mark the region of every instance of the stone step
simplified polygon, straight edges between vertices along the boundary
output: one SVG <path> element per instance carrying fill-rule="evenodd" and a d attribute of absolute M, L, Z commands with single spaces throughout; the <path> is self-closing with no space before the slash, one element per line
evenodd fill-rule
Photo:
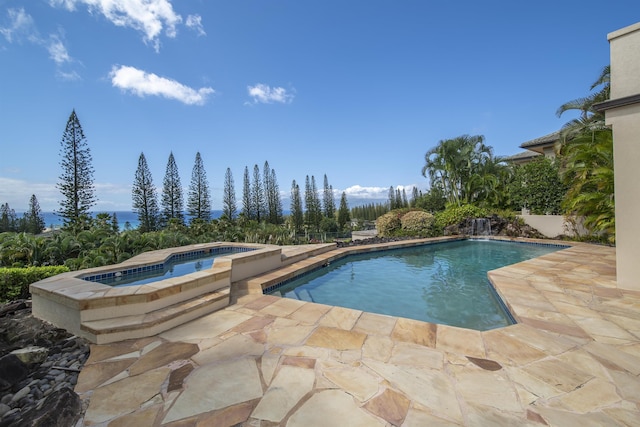
<path fill-rule="evenodd" d="M 185 301 L 145 314 L 90 321 L 86 321 L 81 324 L 81 330 L 94 339 L 97 344 L 103 344 L 123 340 L 151 336 L 162 332 L 194 319 L 221 309 L 229 305 L 230 297 L 230 287 L 225 287 L 209 294 Z"/>

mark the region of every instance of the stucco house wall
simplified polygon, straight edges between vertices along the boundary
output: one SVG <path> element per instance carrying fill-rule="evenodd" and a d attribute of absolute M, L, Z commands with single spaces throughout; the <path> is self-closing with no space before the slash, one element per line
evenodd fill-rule
<path fill-rule="evenodd" d="M 640 149 L 640 77 L 640 22 L 608 34 L 610 45 L 611 83 L 610 100 L 602 104 L 598 108 L 605 111 L 607 124 L 613 127 L 616 216 L 616 262 L 618 287 L 626 289 L 640 290 L 640 226 Z"/>

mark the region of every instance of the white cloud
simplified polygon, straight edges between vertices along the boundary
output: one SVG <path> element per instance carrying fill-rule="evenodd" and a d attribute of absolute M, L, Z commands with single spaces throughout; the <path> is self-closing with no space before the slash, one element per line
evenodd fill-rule
<path fill-rule="evenodd" d="M 49 42 L 47 48 L 49 52 L 50 58 L 59 65 L 72 61 L 69 55 L 66 47 L 60 39 L 61 38 L 57 35 L 54 34 L 50 36 Z"/>
<path fill-rule="evenodd" d="M 293 93 L 290 93 L 285 89 L 281 87 L 271 87 L 267 85 L 259 83 L 254 86 L 248 86 L 247 88 L 249 96 L 252 98 L 252 103 L 256 104 L 259 103 L 284 103 L 284 104 L 292 102 L 294 97 Z"/>
<path fill-rule="evenodd" d="M 357 205 L 357 200 L 366 203 L 378 203 L 387 201 L 389 197 L 389 187 L 365 187 L 358 185 L 354 185 L 343 190 L 351 204 L 355 199 Z M 418 187 L 414 184 L 413 184 L 403 186 L 403 185 L 394 186 L 394 190 L 405 191 L 407 198 L 412 198 L 413 187 Z"/>
<path fill-rule="evenodd" d="M 354 185 L 349 187 L 344 190 L 348 198 L 365 199 L 377 200 L 378 199 L 387 199 L 388 197 L 389 187 L 363 187 L 359 185 Z"/>
<path fill-rule="evenodd" d="M 71 11 L 75 10 L 77 4 L 85 4 L 91 13 L 97 12 L 117 26 L 127 27 L 143 33 L 145 43 L 150 42 L 158 52 L 160 45 L 159 37 L 163 30 L 168 38 L 173 38 L 177 35 L 176 26 L 182 22 L 181 16 L 175 13 L 170 0 L 50 0 L 51 6 L 61 6 Z"/>
<path fill-rule="evenodd" d="M 73 81 L 80 80 L 81 78 L 79 73 L 69 67 L 73 67 L 78 62 L 71 57 L 63 40 L 62 31 L 60 31 L 60 34 L 51 34 L 47 40 L 42 40 L 40 44 L 44 45 L 49 53 L 49 57 L 56 63 L 56 75 L 60 80 Z"/>
<path fill-rule="evenodd" d="M 0 34 L 2 34 L 9 43 L 19 42 L 24 38 L 34 43 L 39 38 L 33 19 L 23 8 L 15 9 L 12 8 L 7 10 L 7 14 L 9 19 L 9 24 L 5 27 L 0 27 Z"/>
<path fill-rule="evenodd" d="M 69 71 L 58 70 L 56 74 L 57 77 L 61 80 L 70 81 L 74 81 L 81 80 L 81 78 L 80 74 L 73 70 Z"/>
<path fill-rule="evenodd" d="M 59 203 L 62 197 L 60 191 L 56 188 L 56 184 L 52 183 L 29 182 L 24 180 L 5 177 L 0 176 L 0 203 L 8 203 L 10 208 L 18 212 L 22 212 L 28 209 L 29 200 L 31 195 L 35 194 L 42 211 L 49 212 L 56 210 L 60 208 Z M 95 183 L 94 186 L 97 198 L 97 203 L 92 209 L 93 212 L 131 210 L 131 205 L 130 199 L 131 195 L 131 186 L 127 184 L 101 183 Z"/>
<path fill-rule="evenodd" d="M 202 23 L 202 19 L 200 15 L 188 15 L 186 21 L 186 26 L 189 28 L 195 30 L 199 37 L 200 36 L 205 36 L 206 34 L 203 27 Z"/>
<path fill-rule="evenodd" d="M 154 96 L 161 96 L 170 99 L 177 100 L 188 105 L 203 105 L 209 96 L 215 92 L 211 87 L 204 87 L 197 90 L 170 79 L 164 78 L 152 73 L 148 73 L 130 66 L 114 66 L 110 74 L 111 81 L 113 86 L 132 93 L 137 96 L 142 97 L 149 95 Z"/>
<path fill-rule="evenodd" d="M 34 45 L 44 47 L 48 52 L 50 58 L 56 63 L 56 75 L 63 80 L 76 80 L 80 79 L 80 75 L 74 70 L 62 70 L 63 66 L 76 62 L 70 55 L 64 42 L 62 34 L 51 34 L 47 39 L 40 36 L 34 21 L 32 17 L 21 8 L 19 9 L 9 9 L 7 13 L 9 17 L 10 23 L 8 27 L 0 27 L 0 32 L 9 43 L 19 43 L 25 40 Z"/>
<path fill-rule="evenodd" d="M 0 176 L 0 203 L 8 203 L 9 207 L 17 211 L 25 211 L 27 208 L 31 194 L 35 194 L 38 200 L 39 204 L 43 210 L 52 210 L 57 208 L 58 200 L 60 196 L 59 190 L 51 183 L 44 183 L 30 182 L 18 179 L 9 178 Z"/>

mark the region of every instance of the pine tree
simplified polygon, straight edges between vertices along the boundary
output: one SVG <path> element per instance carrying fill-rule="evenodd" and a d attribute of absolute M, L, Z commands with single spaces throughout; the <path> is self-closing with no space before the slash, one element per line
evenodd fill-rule
<path fill-rule="evenodd" d="M 227 168 L 225 175 L 223 194 L 223 216 L 230 220 L 234 220 L 237 212 L 236 199 L 233 176 L 230 168 Z"/>
<path fill-rule="evenodd" d="M 272 195 L 273 219 L 273 223 L 277 225 L 283 223 L 283 212 L 282 201 L 280 197 L 280 192 L 275 171 L 274 169 L 271 169 Z"/>
<path fill-rule="evenodd" d="M 60 202 L 60 209 L 58 213 L 63 219 L 64 228 L 77 232 L 89 227 L 90 219 L 90 210 L 96 201 L 93 174 L 92 159 L 88 145 L 77 115 L 74 109 L 68 120 L 61 141 L 61 159 L 60 163 L 62 170 L 57 187 L 61 191 L 63 198 Z"/>
<path fill-rule="evenodd" d="M 207 221 L 209 221 L 211 217 L 211 201 L 208 181 L 207 180 L 206 173 L 200 153 L 199 151 L 196 154 L 189 190 L 187 206 L 191 220 L 196 219 Z"/>
<path fill-rule="evenodd" d="M 310 180 L 307 174 L 305 182 L 305 205 L 306 209 L 305 216 L 305 222 L 308 226 L 316 231 L 320 231 L 320 224 L 322 217 L 322 212 L 315 182 L 314 176 L 312 176 Z"/>
<path fill-rule="evenodd" d="M 169 156 L 163 183 L 163 189 L 161 205 L 162 209 L 162 218 L 165 223 L 169 223 L 173 219 L 177 220 L 182 224 L 184 220 L 183 207 L 183 198 L 182 189 L 178 169 L 172 151 Z"/>
<path fill-rule="evenodd" d="M 419 194 L 418 189 L 416 186 L 413 186 L 412 192 L 412 196 L 410 204 L 411 207 L 416 207 L 416 204 L 419 198 Z"/>
<path fill-rule="evenodd" d="M 158 227 L 159 213 L 158 203 L 155 189 L 151 173 L 148 167 L 146 159 L 142 152 L 139 158 L 138 165 L 135 175 L 132 192 L 133 204 L 133 211 L 138 214 L 139 228 L 141 232 L 155 231 Z"/>
<path fill-rule="evenodd" d="M 251 194 L 252 206 L 254 209 L 254 218 L 259 222 L 265 219 L 266 205 L 262 182 L 260 175 L 260 169 L 256 163 L 253 170 L 253 178 L 251 190 Z"/>
<path fill-rule="evenodd" d="M 324 216 L 333 219 L 335 214 L 335 204 L 333 192 L 333 188 L 329 185 L 327 176 L 325 173 L 324 177 L 323 194 L 323 200 Z"/>
<path fill-rule="evenodd" d="M 247 165 L 245 167 L 243 181 L 243 191 L 242 195 L 243 201 L 243 207 L 242 212 L 246 219 L 250 220 L 255 219 L 254 210 L 252 203 L 251 190 L 249 172 Z"/>
<path fill-rule="evenodd" d="M 388 195 L 389 203 L 389 209 L 392 210 L 396 208 L 397 207 L 396 204 L 395 191 L 393 187 L 394 186 L 390 186 Z"/>
<path fill-rule="evenodd" d="M 304 224 L 304 215 L 302 206 L 302 202 L 300 194 L 300 190 L 298 185 L 295 180 L 293 180 L 291 190 L 291 222 L 294 229 L 296 233 L 301 232 Z"/>
<path fill-rule="evenodd" d="M 350 222 L 350 214 L 347 202 L 346 192 L 343 192 L 341 197 L 337 221 L 340 229 L 345 230 L 347 222 Z"/>
<path fill-rule="evenodd" d="M 266 208 L 267 222 L 278 225 L 282 222 L 282 203 L 280 199 L 279 188 L 274 168 L 270 169 L 267 161 L 265 161 L 263 171 L 264 191 L 266 203 Z"/>
<path fill-rule="evenodd" d="M 24 215 L 25 225 L 25 231 L 32 234 L 40 234 L 45 228 L 45 224 L 44 220 L 38 200 L 34 194 L 30 198 L 28 210 Z"/>
<path fill-rule="evenodd" d="M 14 210 L 10 208 L 8 203 L 3 203 L 5 204 L 0 205 L 0 232 L 9 232 L 16 231 L 16 215 Z"/>
<path fill-rule="evenodd" d="M 116 212 L 113 212 L 112 217 L 112 229 L 113 233 L 119 233 L 120 231 L 119 223 L 118 220 Z"/>
<path fill-rule="evenodd" d="M 268 223 L 275 223 L 275 219 L 274 210 L 275 208 L 273 196 L 273 187 L 271 171 L 268 161 L 265 161 L 263 168 L 263 187 L 265 198 L 265 218 Z"/>

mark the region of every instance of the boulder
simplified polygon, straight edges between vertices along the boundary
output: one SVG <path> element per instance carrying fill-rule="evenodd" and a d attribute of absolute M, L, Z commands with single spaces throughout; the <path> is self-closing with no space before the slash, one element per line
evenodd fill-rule
<path fill-rule="evenodd" d="M 4 391 L 9 389 L 22 380 L 27 377 L 30 372 L 28 366 L 21 361 L 15 354 L 8 354 L 0 358 L 0 391 Z"/>
<path fill-rule="evenodd" d="M 36 346 L 29 346 L 24 348 L 12 351 L 10 354 L 14 354 L 16 356 L 24 363 L 28 365 L 31 364 L 41 363 L 45 361 L 47 357 L 49 352 L 47 348 Z"/>
<path fill-rule="evenodd" d="M 4 317 L 4 316 L 13 314 L 17 311 L 27 308 L 27 303 L 23 300 L 18 300 L 20 301 L 13 302 L 0 307 L 0 317 Z"/>
<path fill-rule="evenodd" d="M 78 395 L 68 387 L 63 387 L 46 397 L 41 406 L 35 407 L 21 414 L 17 422 L 20 427 L 67 427 L 75 425 L 80 416 L 82 403 Z"/>

